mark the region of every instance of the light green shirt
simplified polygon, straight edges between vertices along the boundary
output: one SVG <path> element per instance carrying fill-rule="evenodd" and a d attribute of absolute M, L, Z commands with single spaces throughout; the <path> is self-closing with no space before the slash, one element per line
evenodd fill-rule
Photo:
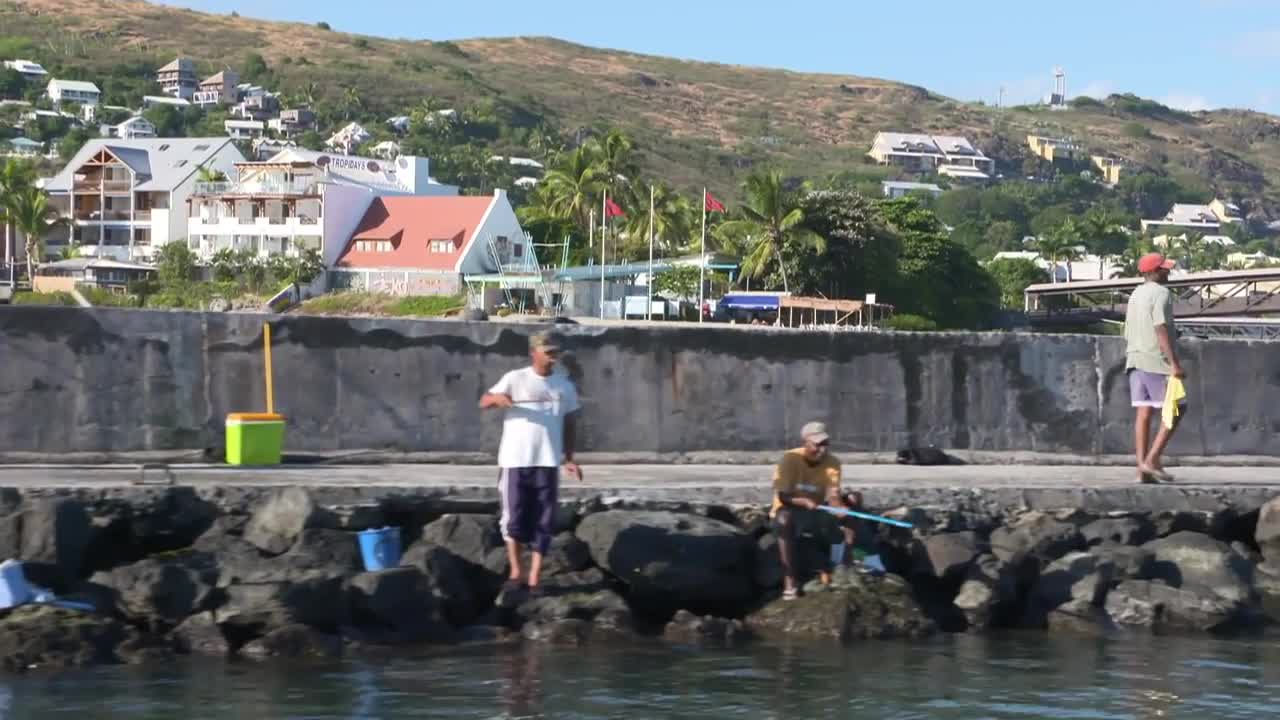
<path fill-rule="evenodd" d="M 1173 320 L 1173 293 L 1158 282 L 1147 281 L 1133 292 L 1128 301 L 1125 322 L 1125 337 L 1127 344 L 1127 355 L 1126 368 L 1167 375 L 1173 374 L 1171 362 L 1160 349 L 1155 327 L 1163 324 L 1167 327 L 1172 341 L 1178 338 Z"/>

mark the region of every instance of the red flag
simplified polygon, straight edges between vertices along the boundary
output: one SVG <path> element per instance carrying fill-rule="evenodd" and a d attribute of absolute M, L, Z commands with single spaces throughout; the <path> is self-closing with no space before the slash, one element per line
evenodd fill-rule
<path fill-rule="evenodd" d="M 606 199 L 606 217 L 608 218 L 619 217 L 625 214 L 621 208 L 611 199 Z"/>
<path fill-rule="evenodd" d="M 705 209 L 709 212 L 726 212 L 725 206 L 708 192 L 705 196 Z"/>

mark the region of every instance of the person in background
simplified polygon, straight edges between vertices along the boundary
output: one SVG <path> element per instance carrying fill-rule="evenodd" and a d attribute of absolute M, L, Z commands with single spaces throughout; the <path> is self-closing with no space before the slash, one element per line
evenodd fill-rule
<path fill-rule="evenodd" d="M 506 373 L 480 400 L 481 409 L 505 409 L 503 431 L 498 454 L 501 507 L 500 527 L 507 549 L 510 573 L 504 592 L 517 590 L 524 586 L 534 593 L 538 592 L 543 559 L 552 541 L 558 504 L 559 470 L 561 464 L 569 475 L 582 479 L 582 472 L 574 460 L 577 414 L 580 408 L 577 392 L 569 378 L 556 367 L 560 349 L 557 337 L 548 331 L 533 335 L 530 341 L 531 366 Z M 532 554 L 527 580 L 522 572 L 520 545 L 531 546 Z"/>
<path fill-rule="evenodd" d="M 1185 406 L 1179 402 L 1180 410 L 1170 428 L 1161 423 L 1153 442 L 1150 433 L 1150 421 L 1163 407 L 1170 377 L 1185 378 L 1176 349 L 1177 334 L 1173 317 L 1173 293 L 1164 285 L 1176 263 L 1157 253 L 1149 253 L 1138 260 L 1138 271 L 1146 281 L 1131 294 L 1127 304 L 1124 332 L 1126 343 L 1126 365 L 1132 405 L 1135 409 L 1135 456 L 1139 482 L 1171 481 L 1173 477 L 1163 468 L 1162 455 L 1185 413 Z"/>
<path fill-rule="evenodd" d="M 830 441 L 825 424 L 813 421 L 804 426 L 801 433 L 803 445 L 785 453 L 776 468 L 773 480 L 774 496 L 770 513 L 777 538 L 784 575 L 784 599 L 790 600 L 798 596 L 796 564 L 796 548 L 800 537 L 807 535 L 822 539 L 824 551 L 829 550 L 830 565 L 819 574 L 824 585 L 830 582 L 830 570 L 833 565 L 851 560 L 850 549 L 856 541 L 856 520 L 840 518 L 818 508 L 822 505 L 851 509 L 861 506 L 861 493 L 841 493 L 841 464 L 830 451 Z"/>

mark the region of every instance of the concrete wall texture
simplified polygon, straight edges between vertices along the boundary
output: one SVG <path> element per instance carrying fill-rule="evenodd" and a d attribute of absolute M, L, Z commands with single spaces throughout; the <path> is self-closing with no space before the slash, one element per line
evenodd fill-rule
<path fill-rule="evenodd" d="M 226 413 L 264 410 L 262 322 L 272 320 L 277 409 L 288 417 L 287 451 L 312 452 L 369 449 L 412 452 L 494 453 L 501 429 L 500 415 L 479 413 L 477 399 L 504 372 L 524 364 L 531 325 L 61 308 L 0 307 L 0 452 L 68 453 L 221 448 Z M 793 446 L 800 426 L 813 418 L 828 422 L 837 450 L 892 451 L 915 444 L 974 451 L 1027 451 L 1097 455 L 1131 453 L 1132 425 L 1120 338 L 1068 335 L 814 332 L 686 326 L 572 326 L 565 328 L 566 364 L 584 399 L 582 451 L 664 455 L 703 451 L 762 451 Z M 1190 455 L 1280 455 L 1280 356 L 1274 343 L 1241 340 L 1185 341 L 1182 346 L 1193 408 L 1172 452 Z"/>

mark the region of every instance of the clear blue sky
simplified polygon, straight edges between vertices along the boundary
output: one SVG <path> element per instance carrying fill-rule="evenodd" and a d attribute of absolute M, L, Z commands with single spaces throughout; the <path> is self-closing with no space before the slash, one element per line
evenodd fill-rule
<path fill-rule="evenodd" d="M 1185 109 L 1244 107 L 1280 114 L 1280 0 L 1071 0 L 1054 5 L 1016 0 L 919 0 L 908 2 L 857 0 L 724 1 L 720 0 L 648 0 L 644 2 L 492 0 L 366 0 L 359 2 L 328 0 L 175 0 L 166 4 L 247 16 L 310 22 L 326 21 L 337 30 L 380 36 L 435 40 L 542 34 L 589 45 L 700 60 L 877 77 L 917 84 L 960 99 L 994 101 L 999 87 L 1005 85 L 1007 102 L 1030 102 L 1050 92 L 1054 65 L 1066 69 L 1069 95 L 1132 92 Z"/>

